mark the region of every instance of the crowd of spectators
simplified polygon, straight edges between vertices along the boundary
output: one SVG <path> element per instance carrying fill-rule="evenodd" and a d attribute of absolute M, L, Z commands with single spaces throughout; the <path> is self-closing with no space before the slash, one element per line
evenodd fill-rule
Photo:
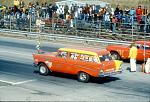
<path fill-rule="evenodd" d="M 26 23 L 28 26 L 30 17 L 32 22 L 36 22 L 37 17 L 38 18 L 43 19 L 59 19 L 64 20 L 66 21 L 68 30 L 76 25 L 77 21 L 89 22 L 97 24 L 102 23 L 104 24 L 104 30 L 105 28 L 106 32 L 110 32 L 115 33 L 116 28 L 118 28 L 118 29 L 124 25 L 124 27 L 128 27 L 134 24 L 140 25 L 138 30 L 141 31 L 143 31 L 150 32 L 150 12 L 149 12 L 147 7 L 145 6 L 141 6 L 139 5 L 136 9 L 135 7 L 129 8 L 130 7 L 123 8 L 119 5 L 118 4 L 114 10 L 110 5 L 108 5 L 105 7 L 100 7 L 96 5 L 90 5 L 88 4 L 84 6 L 80 6 L 76 4 L 68 5 L 62 5 L 60 10 L 59 7 L 61 7 L 55 4 L 56 3 L 50 4 L 49 5 L 46 1 L 44 4 L 40 4 L 37 2 L 34 4 L 30 3 L 27 5 L 25 4 L 23 0 L 21 0 L 19 6 L 10 7 L 6 7 L 6 9 L 1 11 L 0 12 L 1 18 L 4 17 L 4 19 L 10 19 L 10 17 L 15 18 L 16 20 L 17 28 L 22 28 Z"/>

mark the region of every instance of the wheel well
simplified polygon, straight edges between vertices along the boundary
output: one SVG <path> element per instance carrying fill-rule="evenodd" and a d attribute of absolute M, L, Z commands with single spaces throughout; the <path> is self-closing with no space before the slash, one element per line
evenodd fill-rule
<path fill-rule="evenodd" d="M 119 52 L 115 51 L 110 51 L 110 53 L 115 53 L 119 55 L 120 59 L 122 58 Z"/>
<path fill-rule="evenodd" d="M 120 54 L 116 51 L 110 51 L 110 53 L 115 53 Z"/>
<path fill-rule="evenodd" d="M 47 65 L 43 62 L 38 62 L 37 66 L 38 64 L 38 66 L 42 64 Z"/>
<path fill-rule="evenodd" d="M 91 75 L 90 74 L 84 71 L 78 71 L 78 74 L 82 72 L 88 74 L 90 77 Z"/>

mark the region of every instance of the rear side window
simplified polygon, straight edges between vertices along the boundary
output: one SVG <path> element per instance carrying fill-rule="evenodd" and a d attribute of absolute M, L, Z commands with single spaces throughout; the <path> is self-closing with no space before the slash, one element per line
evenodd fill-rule
<path fill-rule="evenodd" d="M 79 55 L 78 53 L 70 53 L 70 59 L 77 60 Z"/>
<path fill-rule="evenodd" d="M 81 54 L 80 56 L 80 60 L 88 62 L 97 62 L 97 60 L 95 56 L 85 54 Z"/>
<path fill-rule="evenodd" d="M 99 58 L 101 62 L 104 61 L 108 61 L 112 60 L 112 58 L 110 54 L 105 55 L 99 56 Z"/>

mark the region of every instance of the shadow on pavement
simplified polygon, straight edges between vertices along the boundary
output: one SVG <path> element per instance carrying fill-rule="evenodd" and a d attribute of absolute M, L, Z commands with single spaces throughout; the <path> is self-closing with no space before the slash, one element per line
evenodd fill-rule
<path fill-rule="evenodd" d="M 116 77 L 110 77 L 112 76 L 108 77 L 104 77 L 98 78 L 94 77 L 90 77 L 89 83 L 95 83 L 99 84 L 108 83 L 113 81 L 120 80 L 120 79 Z M 50 76 L 62 78 L 74 80 L 78 80 L 77 77 L 77 75 L 73 75 L 62 73 L 57 72 L 53 72 L 49 74 L 48 77 L 50 77 Z M 34 71 L 35 74 L 39 74 L 39 71 L 37 70 Z"/>

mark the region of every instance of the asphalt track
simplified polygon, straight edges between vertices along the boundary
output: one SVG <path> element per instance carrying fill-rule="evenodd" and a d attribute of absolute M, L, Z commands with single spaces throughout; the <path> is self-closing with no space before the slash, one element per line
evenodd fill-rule
<path fill-rule="evenodd" d="M 144 102 L 142 101 L 149 102 L 150 100 L 150 75 L 139 72 L 132 73 L 126 70 L 130 63 L 124 62 L 123 67 L 123 73 L 112 77 L 102 78 L 92 78 L 89 83 L 84 83 L 78 82 L 76 76 L 68 75 L 60 73 L 53 73 L 47 76 L 42 76 L 38 74 L 38 69 L 33 66 L 33 62 L 32 55 L 35 51 L 36 41 L 11 38 L 0 37 L 0 101 L 120 101 L 135 101 Z M 61 47 L 70 46 L 70 44 L 64 44 L 48 42 L 42 42 L 42 49 L 45 51 L 57 51 L 57 49 Z M 138 69 L 140 68 L 140 64 L 138 64 Z"/>

